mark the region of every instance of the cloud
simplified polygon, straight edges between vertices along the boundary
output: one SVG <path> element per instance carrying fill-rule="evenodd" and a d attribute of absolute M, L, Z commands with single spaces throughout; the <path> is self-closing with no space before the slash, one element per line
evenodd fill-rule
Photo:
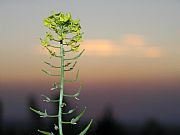
<path fill-rule="evenodd" d="M 83 41 L 81 44 L 81 48 L 83 48 L 86 50 L 84 54 L 84 55 L 91 56 L 109 57 L 114 56 L 118 56 L 137 57 L 152 58 L 156 58 L 160 57 L 162 53 L 162 49 L 160 48 L 148 45 L 145 44 L 147 44 L 144 39 L 143 36 L 135 34 L 126 34 L 121 37 L 119 43 L 116 43 L 110 40 L 105 39 L 87 40 Z M 48 51 L 46 49 L 39 45 L 40 46 L 35 46 L 35 50 L 38 54 L 43 55 L 48 55 Z"/>
<path fill-rule="evenodd" d="M 85 55 L 101 56 L 110 56 L 119 55 L 123 53 L 124 51 L 124 49 L 116 45 L 110 40 L 105 40 L 101 39 L 99 40 L 88 40 L 84 41 L 82 45 L 84 49 L 85 48 L 86 50 Z"/>
<path fill-rule="evenodd" d="M 125 45 L 136 46 L 134 47 L 144 46 L 145 44 L 145 42 L 143 36 L 135 34 L 126 34 L 122 36 L 121 40 L 121 44 Z"/>
<path fill-rule="evenodd" d="M 162 53 L 162 49 L 160 48 L 148 45 L 145 44 L 147 44 L 144 39 L 143 36 L 134 34 L 126 34 L 122 36 L 119 43 L 114 43 L 113 41 L 109 40 L 100 39 L 92 40 L 87 40 L 82 43 L 82 48 L 83 46 L 86 50 L 85 55 L 96 56 L 122 56 L 141 57 L 152 58 L 156 58 L 160 57 Z"/>
<path fill-rule="evenodd" d="M 148 48 L 145 53 L 145 56 L 151 58 L 156 58 L 161 56 L 161 52 L 160 48 L 152 47 L 153 48 Z"/>

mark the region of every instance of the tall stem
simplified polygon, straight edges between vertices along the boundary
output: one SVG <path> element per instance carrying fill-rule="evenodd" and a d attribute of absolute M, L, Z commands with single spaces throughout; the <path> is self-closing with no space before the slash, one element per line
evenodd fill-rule
<path fill-rule="evenodd" d="M 63 41 L 60 41 L 60 49 L 61 63 L 61 67 L 60 71 L 61 75 L 60 80 L 60 88 L 59 103 L 59 108 L 58 117 L 59 115 L 58 119 L 59 131 L 59 135 L 63 135 L 62 122 L 62 108 L 63 98 L 64 84 L 64 52 Z"/>

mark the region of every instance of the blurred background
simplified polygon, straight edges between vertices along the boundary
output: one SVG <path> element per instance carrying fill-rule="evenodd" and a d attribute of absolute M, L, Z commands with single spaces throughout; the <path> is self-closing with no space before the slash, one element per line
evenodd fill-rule
<path fill-rule="evenodd" d="M 53 130 L 53 124 L 55 120 L 40 119 L 37 115 L 31 112 L 28 107 L 33 106 L 54 113 L 57 109 L 57 105 L 44 103 L 43 104 L 41 94 L 49 95 L 51 97 L 57 98 L 57 93 L 50 91 L 53 82 L 58 81 L 58 78 L 48 77 L 40 71 L 47 68 L 42 61 L 58 61 L 55 59 L 49 59 L 46 50 L 41 47 L 40 41 L 40 37 L 44 37 L 46 30 L 43 25 L 43 19 L 49 16 L 51 11 L 60 12 L 58 11 L 71 12 L 73 19 L 80 18 L 83 32 L 84 32 L 84 39 L 81 44 L 81 48 L 86 50 L 78 62 L 78 66 L 73 72 L 66 74 L 66 78 L 73 79 L 76 69 L 80 69 L 79 81 L 84 83 L 84 88 L 80 96 L 80 101 L 73 102 L 73 99 L 67 99 L 70 108 L 77 105 L 80 108 L 87 107 L 86 115 L 82 119 L 80 125 L 73 127 L 70 126 L 64 127 L 66 134 L 72 134 L 70 129 L 74 129 L 78 133 L 91 118 L 94 118 L 94 123 L 89 134 L 102 135 L 163 135 L 180 135 L 180 33 L 180 0 L 153 0 L 149 1 L 137 0 L 90 0 L 30 0 L 0 0 L 0 102 L 0 134 L 4 135 L 9 134 L 27 135 L 28 134 L 37 134 L 36 129 L 42 129 Z M 66 83 L 65 90 L 69 93 L 78 87 L 78 82 L 72 85 Z"/>

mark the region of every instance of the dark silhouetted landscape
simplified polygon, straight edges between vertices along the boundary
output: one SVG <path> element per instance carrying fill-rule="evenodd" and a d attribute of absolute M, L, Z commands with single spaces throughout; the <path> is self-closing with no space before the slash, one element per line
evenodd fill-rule
<path fill-rule="evenodd" d="M 106 107 L 105 106 L 104 114 L 102 114 L 102 117 L 98 120 L 94 120 L 94 121 L 93 125 L 88 133 L 88 135 L 179 135 L 180 133 L 180 125 L 178 126 L 173 126 L 160 124 L 159 122 L 152 118 L 148 120 L 142 125 L 128 124 L 124 124 L 119 121 L 115 121 L 117 120 L 113 117 L 113 108 L 110 106 Z M 12 121 L 12 123 L 6 124 L 5 125 L 2 119 L 3 119 L 3 104 L 1 100 L 0 105 L 0 135 L 33 135 L 38 134 L 36 129 L 43 129 L 41 130 L 51 131 L 56 135 L 58 135 L 57 131 L 54 128 L 54 123 L 57 123 L 56 119 L 52 119 L 50 120 L 41 118 L 36 114 L 32 113 L 34 112 L 29 111 L 29 115 L 30 117 L 29 121 Z M 78 134 L 82 128 L 84 128 L 87 123 L 88 125 L 88 121 L 75 125 L 65 125 L 64 128 L 64 133 L 65 135 L 69 135 Z M 36 102 L 36 100 L 32 95 L 29 99 L 27 107 L 32 106 L 30 107 L 38 108 L 38 106 Z M 57 111 L 57 106 L 55 105 L 53 110 Z M 68 120 L 68 116 L 63 118 L 65 119 L 63 120 Z M 69 108 L 65 108 L 66 111 Z"/>

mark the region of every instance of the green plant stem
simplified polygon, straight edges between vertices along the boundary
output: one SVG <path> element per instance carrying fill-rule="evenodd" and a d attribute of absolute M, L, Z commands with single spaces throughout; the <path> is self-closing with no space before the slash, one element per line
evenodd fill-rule
<path fill-rule="evenodd" d="M 59 135 L 63 135 L 62 122 L 62 107 L 63 99 L 64 85 L 64 51 L 63 42 L 61 39 L 60 44 L 60 56 L 62 56 L 61 59 L 61 66 L 60 73 L 61 71 L 60 82 L 60 88 L 59 103 L 59 108 L 58 117 L 59 115 L 58 119 L 59 131 Z"/>

